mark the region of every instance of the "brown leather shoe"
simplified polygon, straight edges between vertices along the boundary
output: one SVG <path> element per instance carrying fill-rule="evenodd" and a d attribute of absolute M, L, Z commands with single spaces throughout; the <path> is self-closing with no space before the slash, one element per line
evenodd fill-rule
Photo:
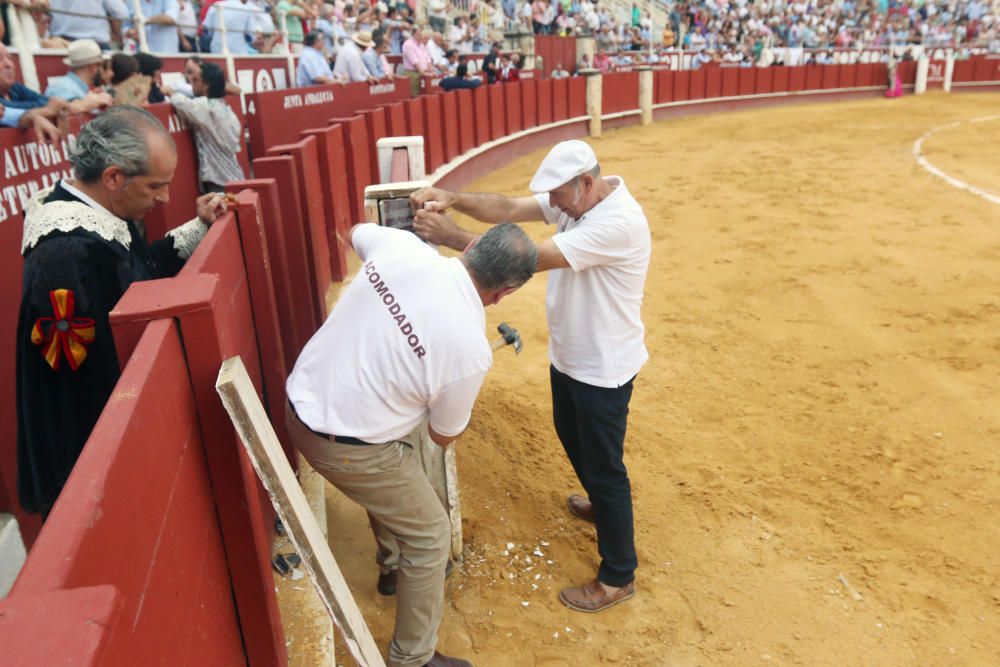
<path fill-rule="evenodd" d="M 573 494 L 567 497 L 567 506 L 570 512 L 575 516 L 586 521 L 595 522 L 592 503 L 586 498 L 577 494 Z"/>
<path fill-rule="evenodd" d="M 570 587 L 562 590 L 559 595 L 561 601 L 570 608 L 582 612 L 593 613 L 601 611 L 633 597 L 635 593 L 635 586 L 633 582 L 610 593 L 609 594 L 596 578 L 580 587 Z"/>
<path fill-rule="evenodd" d="M 378 579 L 377 588 L 378 592 L 384 596 L 390 596 L 395 595 L 397 586 L 398 570 L 390 570 L 384 573 L 380 572 Z"/>
<path fill-rule="evenodd" d="M 424 667 L 472 667 L 472 663 L 468 661 L 461 659 L 447 656 L 437 651 L 435 651 L 431 660 L 425 663 Z"/>

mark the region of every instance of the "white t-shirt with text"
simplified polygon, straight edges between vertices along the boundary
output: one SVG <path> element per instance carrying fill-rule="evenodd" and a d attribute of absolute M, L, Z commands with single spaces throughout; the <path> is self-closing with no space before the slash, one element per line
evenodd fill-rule
<path fill-rule="evenodd" d="M 403 438 L 428 417 L 431 428 L 443 436 L 454 436 L 466 429 L 476 397 L 492 361 L 492 351 L 485 333 L 485 311 L 471 278 L 460 259 L 443 257 L 411 233 L 367 223 L 355 228 L 351 242 L 364 265 L 342 294 L 332 313 L 303 349 L 286 384 L 286 392 L 300 419 L 309 427 L 322 433 L 353 437 L 376 444 Z"/>

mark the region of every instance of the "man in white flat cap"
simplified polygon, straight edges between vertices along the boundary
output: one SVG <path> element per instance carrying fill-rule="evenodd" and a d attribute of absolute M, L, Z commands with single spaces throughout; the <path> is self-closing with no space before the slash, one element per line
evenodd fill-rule
<path fill-rule="evenodd" d="M 640 312 L 651 247 L 647 218 L 619 176 L 602 177 L 595 153 L 586 142 L 575 140 L 558 143 L 543 160 L 528 187 L 536 195 L 516 198 L 495 194 L 457 193 L 434 188 L 421 189 L 410 197 L 418 209 L 413 229 L 427 241 L 461 250 L 477 237 L 438 212 L 451 208 L 487 223 L 541 221 L 558 226 L 555 235 L 539 244 L 537 271 L 549 271 L 546 305 L 550 336 L 550 372 L 555 430 L 588 497 L 569 495 L 567 509 L 580 519 L 595 522 L 601 563 L 595 580 L 561 590 L 560 600 L 569 607 L 584 612 L 598 612 L 634 596 L 635 553 L 631 489 L 623 457 L 629 403 L 636 374 L 648 358 Z"/>

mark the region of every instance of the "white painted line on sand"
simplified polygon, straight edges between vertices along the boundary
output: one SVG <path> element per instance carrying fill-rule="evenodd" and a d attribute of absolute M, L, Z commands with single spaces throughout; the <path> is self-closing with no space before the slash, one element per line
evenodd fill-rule
<path fill-rule="evenodd" d="M 981 189 L 971 185 L 946 173 L 933 165 L 922 155 L 922 146 L 924 141 L 937 132 L 953 128 L 967 122 L 976 123 L 1000 119 L 1000 115 L 995 115 L 975 118 L 964 121 L 959 121 L 934 128 L 928 131 L 913 144 L 913 155 L 919 165 L 930 173 L 944 180 L 951 185 L 959 189 L 965 190 L 983 198 L 995 204 L 1000 205 L 1000 196 Z"/>

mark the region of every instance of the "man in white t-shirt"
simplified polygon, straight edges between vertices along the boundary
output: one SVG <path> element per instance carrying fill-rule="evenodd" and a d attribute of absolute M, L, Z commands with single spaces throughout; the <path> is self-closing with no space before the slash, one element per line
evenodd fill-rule
<path fill-rule="evenodd" d="M 631 491 L 623 456 L 628 409 L 634 378 L 648 357 L 640 311 L 651 246 L 647 217 L 620 177 L 601 177 L 596 155 L 587 143 L 576 140 L 558 143 L 543 160 L 529 186 L 536 196 L 516 198 L 493 194 L 457 193 L 427 187 L 410 198 L 430 212 L 451 208 L 487 223 L 541 221 L 557 225 L 556 234 L 538 246 L 538 271 L 550 270 L 546 302 L 550 339 L 549 349 L 554 426 L 570 461 L 589 498 L 573 494 L 566 500 L 570 511 L 578 517 L 596 523 L 598 548 L 602 561 L 596 578 L 584 585 L 562 589 L 559 599 L 573 610 L 597 612 L 634 596 L 635 555 Z M 457 249 L 477 238 L 445 217 L 418 211 L 413 229 L 427 240 Z"/>
<path fill-rule="evenodd" d="M 384 572 L 399 567 L 395 632 L 389 650 L 389 666 L 463 666 L 471 663 L 445 656 L 435 650 L 443 609 L 444 581 L 450 541 L 450 524 L 446 511 L 422 468 L 420 449 L 425 437 L 445 448 L 468 426 L 474 402 L 493 357 L 485 332 L 485 306 L 497 303 L 532 277 L 537 261 L 537 248 L 517 225 L 498 225 L 467 248 L 461 257 L 444 258 L 409 231 L 364 224 L 351 228 L 351 243 L 364 264 L 319 330 L 304 347 L 287 382 L 288 406 L 286 420 L 292 443 L 319 473 L 368 512 Z"/>

